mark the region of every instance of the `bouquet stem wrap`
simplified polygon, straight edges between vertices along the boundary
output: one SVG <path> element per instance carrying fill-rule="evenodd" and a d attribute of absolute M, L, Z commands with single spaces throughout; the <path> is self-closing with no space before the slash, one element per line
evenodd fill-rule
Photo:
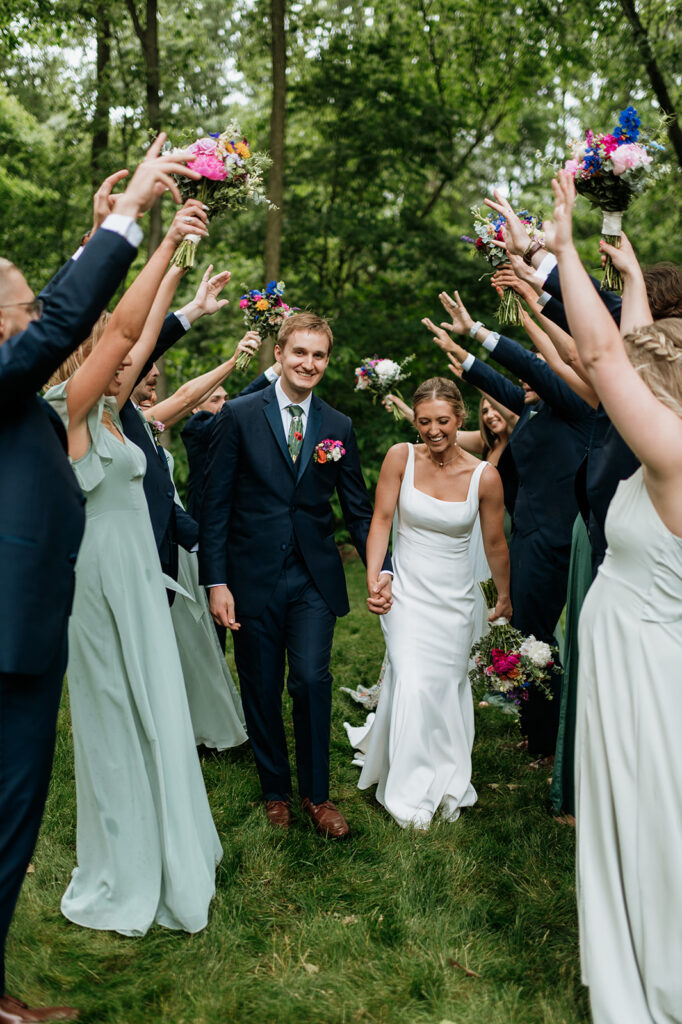
<path fill-rule="evenodd" d="M 617 248 L 621 246 L 622 222 L 623 212 L 602 211 L 603 217 L 601 234 L 605 242 Z M 607 255 L 601 286 L 602 290 L 608 290 L 621 293 L 623 285 L 622 277 L 612 262 L 611 257 Z"/>

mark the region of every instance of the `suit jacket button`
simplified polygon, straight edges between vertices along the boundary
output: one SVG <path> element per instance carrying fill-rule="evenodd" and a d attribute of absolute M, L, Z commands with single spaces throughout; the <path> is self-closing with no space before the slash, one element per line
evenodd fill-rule
<path fill-rule="evenodd" d="M 76 563 L 77 557 L 77 552 L 70 552 L 68 556 L 68 561 L 72 564 Z"/>
<path fill-rule="evenodd" d="M 282 544 L 281 545 L 281 550 L 286 552 L 288 545 L 284 543 Z"/>
<path fill-rule="evenodd" d="M 169 489 L 167 492 L 167 496 L 170 498 L 172 498 L 174 497 L 174 493 L 173 489 Z"/>

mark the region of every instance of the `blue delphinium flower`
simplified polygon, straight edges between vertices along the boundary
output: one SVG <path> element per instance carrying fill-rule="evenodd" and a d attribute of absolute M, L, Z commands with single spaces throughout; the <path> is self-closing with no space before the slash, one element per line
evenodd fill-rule
<path fill-rule="evenodd" d="M 620 144 L 636 142 L 639 137 L 641 121 L 634 107 L 629 106 L 621 112 L 619 119 L 619 123 L 613 134 Z"/>
<path fill-rule="evenodd" d="M 601 157 L 597 149 L 590 146 L 586 151 L 586 152 L 583 162 L 583 169 L 587 176 L 591 176 L 597 173 L 601 168 Z"/>
<path fill-rule="evenodd" d="M 274 279 L 267 283 L 265 291 L 266 295 L 271 295 L 277 293 L 277 281 Z"/>

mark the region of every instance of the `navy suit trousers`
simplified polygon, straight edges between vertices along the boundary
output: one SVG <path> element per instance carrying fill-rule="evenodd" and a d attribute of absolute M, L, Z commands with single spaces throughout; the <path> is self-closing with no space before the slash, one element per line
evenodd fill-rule
<path fill-rule="evenodd" d="M 35 847 L 46 801 L 54 753 L 57 718 L 67 658 L 67 644 L 65 636 L 61 649 L 45 673 L 38 676 L 0 674 L 0 994 L 5 992 L 4 960 L 5 944 L 11 920 L 25 874 Z"/>
<path fill-rule="evenodd" d="M 526 535 L 512 534 L 510 549 L 511 573 L 511 597 L 513 609 L 512 625 L 526 635 L 533 633 L 537 639 L 555 645 L 554 631 L 566 601 L 571 544 L 549 546 L 537 530 Z M 536 687 L 531 687 L 528 699 L 521 707 L 521 722 L 523 732 L 527 736 L 529 753 L 537 756 L 554 754 L 558 730 L 562 676 L 556 673 L 547 681 L 554 697 L 551 701 Z"/>
<path fill-rule="evenodd" d="M 288 663 L 287 687 L 292 699 L 299 797 L 309 797 L 314 804 L 324 802 L 329 797 L 329 751 L 332 678 L 329 665 L 336 619 L 314 584 L 307 570 L 292 545 L 265 611 L 255 619 L 236 614 L 242 628 L 233 634 L 235 655 L 247 728 L 265 800 L 289 800 L 292 792 L 291 776 L 282 713 L 282 699 L 286 659 Z"/>

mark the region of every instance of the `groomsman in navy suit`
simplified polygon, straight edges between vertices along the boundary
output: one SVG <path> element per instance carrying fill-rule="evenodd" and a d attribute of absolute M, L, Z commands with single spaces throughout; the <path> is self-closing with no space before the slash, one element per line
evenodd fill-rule
<path fill-rule="evenodd" d="M 200 579 L 208 588 L 212 617 L 232 631 L 248 732 L 260 778 L 268 820 L 275 827 L 289 827 L 292 785 L 281 707 L 286 658 L 288 662 L 288 689 L 292 699 L 299 796 L 302 808 L 322 835 L 341 839 L 349 833 L 347 822 L 329 798 L 329 749 L 332 681 L 329 664 L 336 617 L 350 611 L 343 569 L 334 538 L 334 522 L 330 499 L 336 490 L 348 530 L 362 559 L 372 515 L 351 420 L 322 401 L 313 392 L 328 365 L 333 339 L 329 325 L 321 318 L 307 312 L 289 317 L 280 330 L 274 355 L 281 366 L 281 380 L 263 390 L 227 403 L 217 420 L 210 447 L 200 519 Z M 387 556 L 373 603 L 378 610 L 390 606 L 390 560 Z M 339 460 L 319 458 L 321 441 L 339 441 Z"/>
<path fill-rule="evenodd" d="M 67 660 L 67 628 L 74 588 L 74 568 L 85 524 L 84 499 L 68 461 L 65 430 L 51 407 L 35 394 L 64 360 L 88 337 L 97 318 L 113 296 L 133 260 L 143 233 L 134 221 L 166 188 L 168 174 L 185 170 L 175 157 L 157 157 L 165 136 L 159 136 L 123 194 L 113 203 L 111 188 L 126 172 L 110 176 L 96 195 L 96 203 L 115 210 L 37 300 L 20 271 L 8 260 L 0 260 L 0 555 L 0 1024 L 75 1019 L 77 1011 L 66 1006 L 33 1010 L 5 991 L 4 952 L 8 929 L 40 827 L 52 766 L 58 708 Z"/>

